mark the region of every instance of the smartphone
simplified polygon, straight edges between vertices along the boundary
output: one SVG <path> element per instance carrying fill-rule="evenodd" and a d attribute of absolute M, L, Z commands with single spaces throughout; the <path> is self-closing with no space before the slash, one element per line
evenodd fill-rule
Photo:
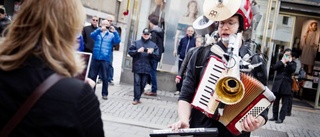
<path fill-rule="evenodd" d="M 289 58 L 289 55 L 287 54 L 284 55 L 286 56 L 284 57 Z"/>
<path fill-rule="evenodd" d="M 84 81 L 87 77 L 88 77 L 91 63 L 92 57 L 92 53 L 83 52 L 79 52 L 79 51 L 76 53 L 80 54 L 81 58 L 85 61 L 85 67 L 83 71 L 81 72 L 83 73 L 81 73 L 74 78 L 76 78 Z"/>

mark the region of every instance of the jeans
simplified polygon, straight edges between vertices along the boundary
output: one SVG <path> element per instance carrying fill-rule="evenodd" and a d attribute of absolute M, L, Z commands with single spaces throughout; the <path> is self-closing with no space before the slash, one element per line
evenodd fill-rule
<path fill-rule="evenodd" d="M 151 88 L 151 92 L 156 93 L 157 91 L 157 73 L 156 75 L 157 69 L 158 61 L 154 59 L 152 59 L 151 64 L 152 67 L 151 72 L 150 74 L 152 87 Z"/>
<path fill-rule="evenodd" d="M 149 74 L 144 74 L 134 73 L 134 99 L 132 100 L 137 101 L 139 101 L 144 90 L 144 88 L 146 84 L 147 80 L 149 76 Z"/>
<path fill-rule="evenodd" d="M 100 60 L 92 59 L 90 67 L 89 75 L 89 79 L 90 78 L 94 81 L 96 81 L 98 74 L 100 74 L 102 82 L 102 96 L 108 96 L 108 73 L 107 71 L 110 65 L 110 63 L 106 61 L 102 60 Z M 94 86 L 94 90 L 95 92 L 95 88 Z"/>
<path fill-rule="evenodd" d="M 108 70 L 108 81 L 111 82 L 113 81 L 114 69 L 112 65 L 112 63 L 110 63 Z"/>

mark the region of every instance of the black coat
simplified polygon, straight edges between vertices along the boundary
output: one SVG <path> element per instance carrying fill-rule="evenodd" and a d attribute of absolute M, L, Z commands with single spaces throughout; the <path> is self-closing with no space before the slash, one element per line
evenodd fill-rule
<path fill-rule="evenodd" d="M 132 63 L 132 72 L 136 73 L 145 74 L 150 74 L 151 72 L 152 67 L 151 66 L 151 60 L 154 59 L 158 59 L 159 57 L 159 53 L 158 46 L 153 42 L 149 39 L 148 40 L 144 40 L 142 37 L 141 39 L 136 41 L 129 47 L 129 51 L 128 54 L 133 58 Z M 154 50 L 152 54 L 148 54 L 147 52 L 147 48 L 153 48 Z M 145 52 L 138 52 L 138 48 L 139 49 L 144 46 Z"/>
<path fill-rule="evenodd" d="M 92 53 L 94 45 L 94 41 L 91 37 L 90 35 L 93 31 L 97 29 L 97 27 L 92 26 L 94 25 L 88 25 L 90 26 L 85 26 L 83 29 L 82 34 L 84 41 L 84 51 L 87 52 Z"/>
<path fill-rule="evenodd" d="M 104 137 L 103 124 L 101 118 L 101 112 L 99 108 L 99 102 L 92 89 L 87 83 L 73 78 L 64 78 L 48 89 L 46 93 L 39 99 L 13 131 L 10 137 Z M 0 70 L 0 128 L 1 130 L 4 126 L 22 104 L 31 94 L 35 88 L 54 72 L 47 66 L 46 66 L 44 61 L 34 57 L 30 57 L 23 65 L 21 68 L 10 71 L 6 71 Z"/>
<path fill-rule="evenodd" d="M 277 76 L 276 74 L 275 80 L 272 87 L 272 92 L 281 94 L 286 95 L 291 95 L 292 93 L 291 89 L 292 87 L 292 79 L 291 77 L 292 75 L 295 71 L 296 67 L 296 63 L 293 61 L 287 63 L 287 66 L 286 66 L 280 61 L 279 61 L 271 68 L 274 69 L 276 72 L 277 70 Z"/>

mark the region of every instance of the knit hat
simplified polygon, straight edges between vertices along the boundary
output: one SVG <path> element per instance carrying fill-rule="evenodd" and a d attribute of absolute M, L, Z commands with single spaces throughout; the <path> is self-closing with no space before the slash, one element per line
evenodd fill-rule
<path fill-rule="evenodd" d="M 158 25 L 158 18 L 155 17 L 151 17 L 150 20 L 150 22 L 154 25 Z"/>

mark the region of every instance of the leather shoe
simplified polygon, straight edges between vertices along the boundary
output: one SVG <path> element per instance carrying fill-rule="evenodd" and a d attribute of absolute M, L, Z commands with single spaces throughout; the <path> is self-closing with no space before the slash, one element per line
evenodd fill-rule
<path fill-rule="evenodd" d="M 142 102 L 139 101 L 133 101 L 132 104 L 134 105 L 136 105 Z"/>
<path fill-rule="evenodd" d="M 286 116 L 291 116 L 291 113 L 287 113 Z"/>
<path fill-rule="evenodd" d="M 107 100 L 109 98 L 106 96 L 102 96 L 103 101 L 104 100 Z"/>
<path fill-rule="evenodd" d="M 157 96 L 157 93 L 149 92 L 145 92 L 144 95 L 151 96 Z"/>
<path fill-rule="evenodd" d="M 273 118 L 269 119 L 269 121 L 277 121 L 277 119 L 276 118 Z"/>
<path fill-rule="evenodd" d="M 275 123 L 279 124 L 283 123 L 283 120 L 280 120 L 280 119 L 275 122 Z"/>

